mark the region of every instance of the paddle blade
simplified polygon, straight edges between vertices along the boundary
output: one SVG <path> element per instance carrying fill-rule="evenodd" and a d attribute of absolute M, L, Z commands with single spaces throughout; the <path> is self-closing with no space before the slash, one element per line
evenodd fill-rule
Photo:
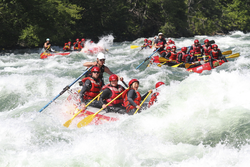
<path fill-rule="evenodd" d="M 235 58 L 240 56 L 240 54 L 238 53 L 234 53 L 236 54 L 233 54 L 225 58 Z"/>
<path fill-rule="evenodd" d="M 227 55 L 232 54 L 232 50 L 230 50 L 222 52 L 222 55 Z"/>
<path fill-rule="evenodd" d="M 187 63 L 186 63 L 185 66 L 186 70 L 187 69 L 193 64 Z"/>
<path fill-rule="evenodd" d="M 135 45 L 131 45 L 130 48 L 133 49 L 140 47 L 140 46 Z"/>
<path fill-rule="evenodd" d="M 77 124 L 77 127 L 80 128 L 84 126 L 86 126 L 90 123 L 91 123 L 95 116 L 95 114 L 91 114 L 93 115 L 90 115 L 86 117 Z"/>
<path fill-rule="evenodd" d="M 168 61 L 166 58 L 160 57 L 159 57 L 159 62 L 162 62 L 160 63 Z"/>
<path fill-rule="evenodd" d="M 64 126 L 68 128 L 70 125 L 72 121 L 72 119 L 69 120 L 63 124 Z"/>
<path fill-rule="evenodd" d="M 212 40 L 208 42 L 211 44 L 214 44 L 215 42 L 216 41 Z"/>
<path fill-rule="evenodd" d="M 182 64 L 184 63 L 180 63 L 178 64 L 177 64 L 173 66 L 170 66 L 175 68 Z"/>

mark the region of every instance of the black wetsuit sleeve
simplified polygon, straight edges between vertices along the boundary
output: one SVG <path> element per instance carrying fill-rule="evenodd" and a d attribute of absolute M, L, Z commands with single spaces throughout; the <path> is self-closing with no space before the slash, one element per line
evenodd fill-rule
<path fill-rule="evenodd" d="M 204 49 L 205 48 L 201 47 L 201 55 L 204 55 Z"/>
<path fill-rule="evenodd" d="M 168 52 L 165 57 L 167 59 L 169 59 L 170 55 L 171 57 L 171 52 Z"/>
<path fill-rule="evenodd" d="M 218 60 L 214 58 L 211 50 L 210 52 L 210 56 L 212 61 L 215 61 Z"/>
<path fill-rule="evenodd" d="M 92 87 L 91 81 L 87 79 L 84 84 L 80 92 L 80 96 L 81 102 L 85 102 L 84 101 L 83 97 L 85 92 L 91 89 Z"/>
<path fill-rule="evenodd" d="M 128 100 L 130 103 L 131 104 L 135 107 L 138 105 L 134 102 L 134 100 L 136 97 L 137 96 L 135 90 L 132 89 L 128 91 L 127 96 Z"/>
<path fill-rule="evenodd" d="M 103 90 L 103 92 L 100 97 L 100 100 L 99 100 L 102 105 L 107 103 L 105 102 L 107 98 L 108 100 L 112 95 L 112 93 L 110 89 L 108 88 L 107 88 Z"/>
<path fill-rule="evenodd" d="M 182 62 L 182 53 L 181 53 L 179 54 L 178 55 L 178 62 Z"/>

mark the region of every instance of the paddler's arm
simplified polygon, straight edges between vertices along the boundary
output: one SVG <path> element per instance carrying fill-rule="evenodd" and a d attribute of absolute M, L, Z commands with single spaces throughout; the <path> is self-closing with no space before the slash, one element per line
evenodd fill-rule
<path fill-rule="evenodd" d="M 92 88 L 92 85 L 90 80 L 86 80 L 79 94 L 81 102 L 82 109 L 83 107 L 85 110 L 85 105 L 83 95 L 84 97 L 84 93 Z"/>
<path fill-rule="evenodd" d="M 82 65 L 87 67 L 88 67 L 88 68 L 92 66 L 96 66 L 97 64 L 97 62 L 86 62 Z"/>
<path fill-rule="evenodd" d="M 102 106 L 102 108 L 104 108 L 105 110 L 106 106 L 105 100 L 110 98 L 112 95 L 112 93 L 110 89 L 109 88 L 105 88 L 107 89 L 104 89 L 102 94 L 101 95 L 99 100 Z"/>

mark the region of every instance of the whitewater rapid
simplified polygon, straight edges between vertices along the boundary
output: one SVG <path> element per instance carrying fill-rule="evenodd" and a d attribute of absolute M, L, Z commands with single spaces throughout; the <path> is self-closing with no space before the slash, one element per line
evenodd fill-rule
<path fill-rule="evenodd" d="M 87 166 L 126 166 L 189 167 L 219 167 L 229 167 L 233 166 L 242 167 L 249 166 L 250 160 L 250 105 L 248 97 L 250 93 L 250 56 L 248 52 L 250 45 L 250 35 L 237 31 L 225 36 L 196 36 L 192 38 L 173 38 L 178 48 L 191 45 L 196 38 L 202 42 L 205 39 L 214 40 L 222 51 L 231 50 L 235 53 L 240 53 L 240 57 L 233 59 L 219 67 L 210 71 L 205 71 L 201 74 L 191 73 L 179 68 L 152 65 L 146 69 L 147 62 L 137 70 L 135 68 L 147 57 L 152 54 L 152 50 L 130 49 L 131 45 L 142 45 L 145 38 L 140 38 L 132 42 L 126 41 L 119 43 L 113 43 L 113 36 L 107 36 L 100 39 L 99 45 L 104 45 L 108 50 L 106 64 L 113 72 L 124 78 L 127 83 L 133 78 L 137 78 L 140 82 L 139 91 L 143 94 L 154 87 L 156 82 L 163 81 L 167 85 L 161 87 L 158 102 L 150 108 L 134 116 L 124 116 L 118 121 L 97 126 L 88 126 L 80 129 L 75 126 L 80 119 L 76 119 L 68 129 L 62 125 L 71 117 L 64 116 L 66 111 L 65 100 L 69 94 L 66 92 L 40 113 L 39 110 L 59 94 L 65 86 L 69 85 L 86 70 L 82 63 L 96 60 L 96 55 L 92 56 L 81 53 L 77 53 L 67 56 L 55 56 L 43 60 L 39 58 L 39 54 L 42 50 L 13 51 L 0 56 L 0 166 Z M 108 75 L 104 74 L 106 84 L 108 81 Z M 72 88 L 78 87 L 77 82 Z M 55 47 L 57 51 L 63 48 Z"/>

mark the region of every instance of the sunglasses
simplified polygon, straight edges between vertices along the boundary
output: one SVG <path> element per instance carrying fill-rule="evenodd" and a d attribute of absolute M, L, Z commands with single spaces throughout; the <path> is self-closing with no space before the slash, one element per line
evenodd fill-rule
<path fill-rule="evenodd" d="M 101 72 L 93 71 L 93 73 L 95 73 L 99 74 Z"/>
<path fill-rule="evenodd" d="M 105 61 L 105 59 L 100 59 L 100 61 Z"/>

